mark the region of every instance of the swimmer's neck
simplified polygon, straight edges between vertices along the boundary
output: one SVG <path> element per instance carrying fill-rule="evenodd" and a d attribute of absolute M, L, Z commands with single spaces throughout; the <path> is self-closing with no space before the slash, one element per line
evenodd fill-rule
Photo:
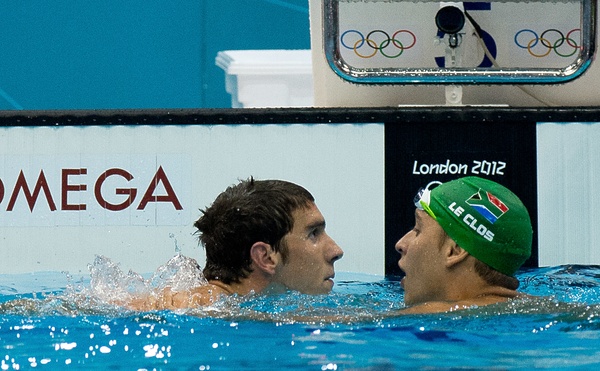
<path fill-rule="evenodd" d="M 459 291 L 455 291 L 449 294 L 445 299 L 440 301 L 445 302 L 452 305 L 457 304 L 469 306 L 475 305 L 480 306 L 488 305 L 506 301 L 519 295 L 519 293 L 515 290 L 500 286 L 489 286 L 481 285 L 483 286 L 470 287 L 470 290 Z"/>
<path fill-rule="evenodd" d="M 213 286 L 223 294 L 231 295 L 235 294 L 243 296 L 253 293 L 276 294 L 286 292 L 286 287 L 280 284 L 272 282 L 268 283 L 259 282 L 259 283 L 246 279 L 239 282 L 232 282 L 227 284 L 219 280 L 209 280 L 208 283 Z"/>
<path fill-rule="evenodd" d="M 236 289 L 234 284 L 227 284 L 219 280 L 209 280 L 208 283 L 209 285 L 213 286 L 222 294 L 230 295 L 235 294 L 240 294 Z"/>
<path fill-rule="evenodd" d="M 489 298 L 492 300 L 496 299 L 499 301 L 505 301 L 511 298 L 517 297 L 520 293 L 518 291 L 498 286 L 494 286 L 486 289 L 481 293 L 473 299 L 482 299 Z"/>

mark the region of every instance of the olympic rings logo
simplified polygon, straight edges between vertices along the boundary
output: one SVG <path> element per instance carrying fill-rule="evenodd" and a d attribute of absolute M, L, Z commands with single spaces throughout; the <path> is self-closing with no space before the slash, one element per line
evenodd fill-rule
<path fill-rule="evenodd" d="M 416 43 L 417 39 L 414 33 L 409 30 L 403 29 L 398 30 L 390 36 L 388 32 L 379 29 L 371 31 L 365 36 L 360 31 L 351 29 L 344 32 L 340 37 L 340 43 L 345 48 L 353 51 L 359 57 L 366 59 L 374 57 L 378 53 L 387 58 L 397 58 L 401 56 L 405 50 L 412 48 Z"/>
<path fill-rule="evenodd" d="M 534 31 L 530 29 L 523 29 L 517 32 L 514 37 L 514 41 L 517 46 L 528 51 L 530 55 L 539 58 L 546 57 L 552 52 L 561 57 L 572 57 L 577 51 L 583 49 L 577 43 L 573 37 L 573 33 L 580 32 L 579 28 L 570 30 L 565 36 L 559 29 L 547 29 L 539 35 Z M 530 41 L 522 42 L 523 39 L 527 40 L 525 35 L 531 35 Z"/>

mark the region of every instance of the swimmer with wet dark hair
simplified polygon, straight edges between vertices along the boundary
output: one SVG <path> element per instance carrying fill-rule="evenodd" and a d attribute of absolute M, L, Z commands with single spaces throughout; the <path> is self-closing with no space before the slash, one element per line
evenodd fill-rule
<path fill-rule="evenodd" d="M 503 302 L 521 295 L 516 291 L 520 282 L 513 276 L 531 254 L 532 236 L 532 226 L 527 209 L 515 194 L 498 183 L 478 177 L 466 177 L 441 184 L 432 189 L 431 184 L 420 192 L 415 199 L 415 226 L 397 242 L 395 248 L 401 255 L 398 264 L 405 275 L 401 282 L 405 292 L 404 302 L 408 307 L 402 314 L 443 312 Z"/>
<path fill-rule="evenodd" d="M 325 231 L 326 223 L 311 194 L 301 186 L 283 180 L 256 180 L 251 178 L 229 187 L 216 198 L 211 206 L 202 211 L 203 215 L 194 224 L 199 233 L 199 238 L 206 251 L 206 262 L 203 273 L 208 283 L 181 292 L 168 287 L 156 295 L 136 299 L 124 305 L 137 310 L 152 310 L 190 308 L 209 305 L 224 296 L 235 294 L 241 295 L 263 292 L 280 292 L 291 290 L 306 294 L 328 294 L 334 285 L 334 263 L 343 256 L 343 251 Z"/>

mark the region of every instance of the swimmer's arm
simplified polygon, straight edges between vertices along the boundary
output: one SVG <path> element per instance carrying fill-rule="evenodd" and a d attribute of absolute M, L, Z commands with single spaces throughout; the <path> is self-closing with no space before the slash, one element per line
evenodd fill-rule
<path fill-rule="evenodd" d="M 154 293 L 144 297 L 135 298 L 126 303 L 121 304 L 131 310 L 140 311 L 165 310 L 171 310 L 195 308 L 207 306 L 212 304 L 223 296 L 227 294 L 224 290 L 216 286 L 208 284 L 185 291 L 176 291 L 168 287 L 157 293 Z"/>
<path fill-rule="evenodd" d="M 28 313 L 34 313 L 39 310 L 40 306 L 45 302 L 37 299 L 27 298 L 20 298 L 1 303 L 0 306 L 0 313 L 4 314 L 11 313 L 18 313 L 24 315 Z"/>

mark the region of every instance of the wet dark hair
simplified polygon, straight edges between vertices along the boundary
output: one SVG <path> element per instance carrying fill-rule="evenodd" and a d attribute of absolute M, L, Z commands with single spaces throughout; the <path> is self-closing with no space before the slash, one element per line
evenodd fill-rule
<path fill-rule="evenodd" d="M 246 278 L 251 271 L 250 247 L 257 242 L 263 242 L 271 245 L 275 251 L 282 252 L 284 262 L 288 252 L 282 238 L 292 230 L 294 221 L 292 212 L 300 208 L 308 208 L 315 198 L 304 188 L 291 182 L 279 180 L 256 180 L 251 177 L 229 187 L 217 197 L 211 206 L 200 212 L 204 213 L 194 224 L 200 234 L 199 238 L 206 251 L 206 263 L 203 273 L 207 280 L 218 280 L 228 284 Z"/>
<path fill-rule="evenodd" d="M 475 259 L 474 269 L 485 282 L 491 285 L 498 286 L 513 290 L 517 290 L 520 284 L 519 280 L 515 277 L 509 276 L 502 273 L 494 269 L 485 263 L 484 263 L 477 259 Z"/>

